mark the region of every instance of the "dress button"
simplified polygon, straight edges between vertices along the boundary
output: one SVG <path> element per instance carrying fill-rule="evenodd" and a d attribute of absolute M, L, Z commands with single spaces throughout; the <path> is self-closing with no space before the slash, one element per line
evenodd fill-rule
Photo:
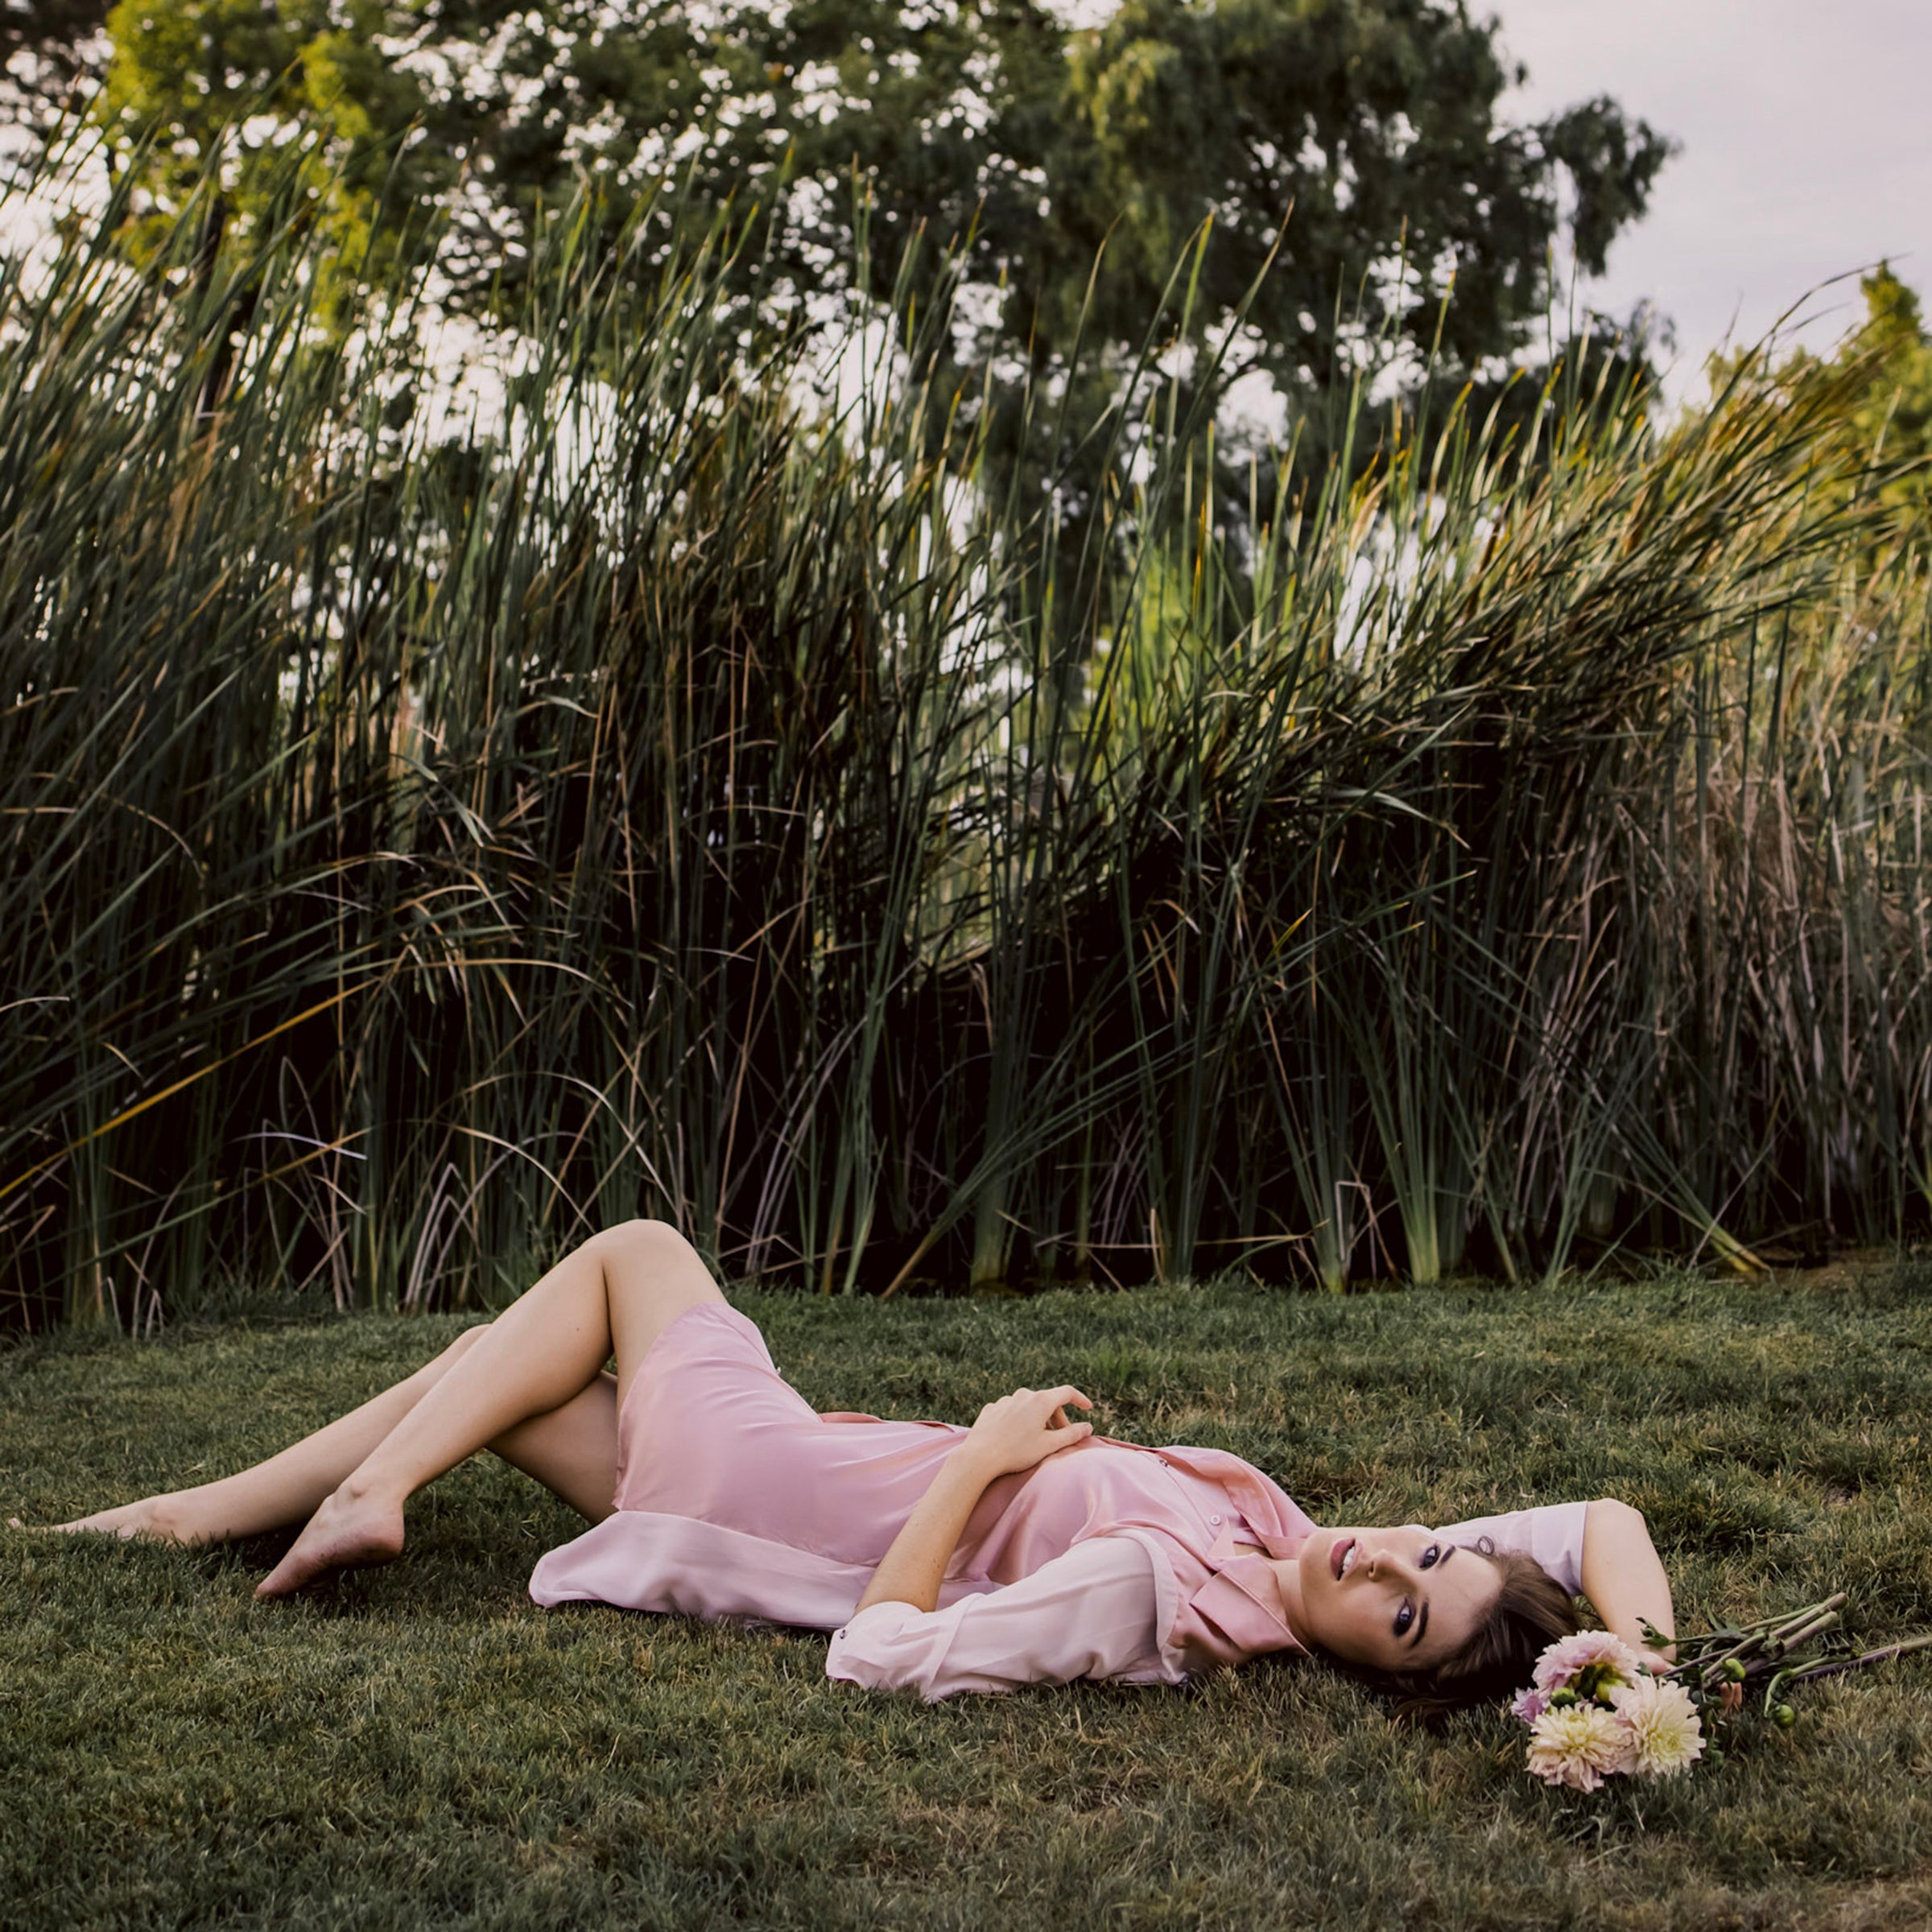
<path fill-rule="evenodd" d="M 1210 1516 L 1209 1520 L 1211 1523 L 1218 1525 L 1223 1521 L 1223 1517 L 1218 1513 L 1214 1513 Z"/>

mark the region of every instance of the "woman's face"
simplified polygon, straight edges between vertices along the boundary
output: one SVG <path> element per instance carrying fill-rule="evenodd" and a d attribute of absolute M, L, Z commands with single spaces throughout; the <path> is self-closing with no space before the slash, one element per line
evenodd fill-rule
<path fill-rule="evenodd" d="M 1499 1572 L 1478 1550 L 1451 1546 L 1432 1530 L 1413 1525 L 1393 1528 L 1315 1529 L 1296 1560 L 1302 1613 L 1296 1633 L 1343 1662 L 1390 1672 L 1427 1671 L 1461 1648 L 1488 1614 L 1501 1587 Z"/>

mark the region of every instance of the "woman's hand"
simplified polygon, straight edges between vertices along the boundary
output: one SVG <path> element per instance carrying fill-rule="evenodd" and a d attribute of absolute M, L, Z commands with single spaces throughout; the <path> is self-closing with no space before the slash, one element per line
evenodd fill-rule
<path fill-rule="evenodd" d="M 1062 1404 L 1070 1402 L 1090 1408 L 1092 1402 L 1076 1389 L 1067 1385 L 1051 1391 L 1020 1390 L 985 1406 L 970 1431 L 943 1463 L 928 1488 L 901 1529 L 856 1606 L 854 1615 L 883 1601 L 902 1602 L 924 1612 L 935 1608 L 944 1573 L 968 1517 L 989 1483 L 1001 1475 L 1027 1470 L 1055 1451 L 1073 1446 L 1093 1433 L 1090 1422 L 1069 1422 Z"/>
<path fill-rule="evenodd" d="M 1066 1385 L 1046 1392 L 1022 1389 L 984 1406 L 960 1448 L 991 1477 L 1030 1469 L 1048 1455 L 1085 1439 L 1093 1433 L 1092 1422 L 1069 1421 L 1063 1406 L 1069 1402 L 1089 1409 L 1092 1401 L 1076 1389 Z"/>

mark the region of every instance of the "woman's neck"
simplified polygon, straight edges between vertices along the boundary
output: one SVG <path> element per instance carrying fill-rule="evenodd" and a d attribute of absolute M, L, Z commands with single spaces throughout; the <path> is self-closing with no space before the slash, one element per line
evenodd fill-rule
<path fill-rule="evenodd" d="M 1300 1637 L 1306 1627 L 1302 1613 L 1303 1608 L 1298 1558 L 1267 1558 L 1266 1567 L 1274 1579 L 1280 1601 L 1280 1614 L 1290 1631 Z"/>

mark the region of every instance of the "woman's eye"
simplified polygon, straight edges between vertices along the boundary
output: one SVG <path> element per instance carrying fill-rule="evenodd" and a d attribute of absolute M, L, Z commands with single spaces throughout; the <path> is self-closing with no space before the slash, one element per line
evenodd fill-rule
<path fill-rule="evenodd" d="M 1412 1605 L 1405 1604 L 1398 1612 L 1394 1624 L 1394 1633 L 1398 1638 L 1406 1635 L 1414 1620 L 1414 1612 Z"/>
<path fill-rule="evenodd" d="M 1426 1569 L 1432 1566 L 1439 1560 L 1439 1546 L 1430 1546 L 1423 1554 L 1421 1562 L 1420 1567 Z"/>

